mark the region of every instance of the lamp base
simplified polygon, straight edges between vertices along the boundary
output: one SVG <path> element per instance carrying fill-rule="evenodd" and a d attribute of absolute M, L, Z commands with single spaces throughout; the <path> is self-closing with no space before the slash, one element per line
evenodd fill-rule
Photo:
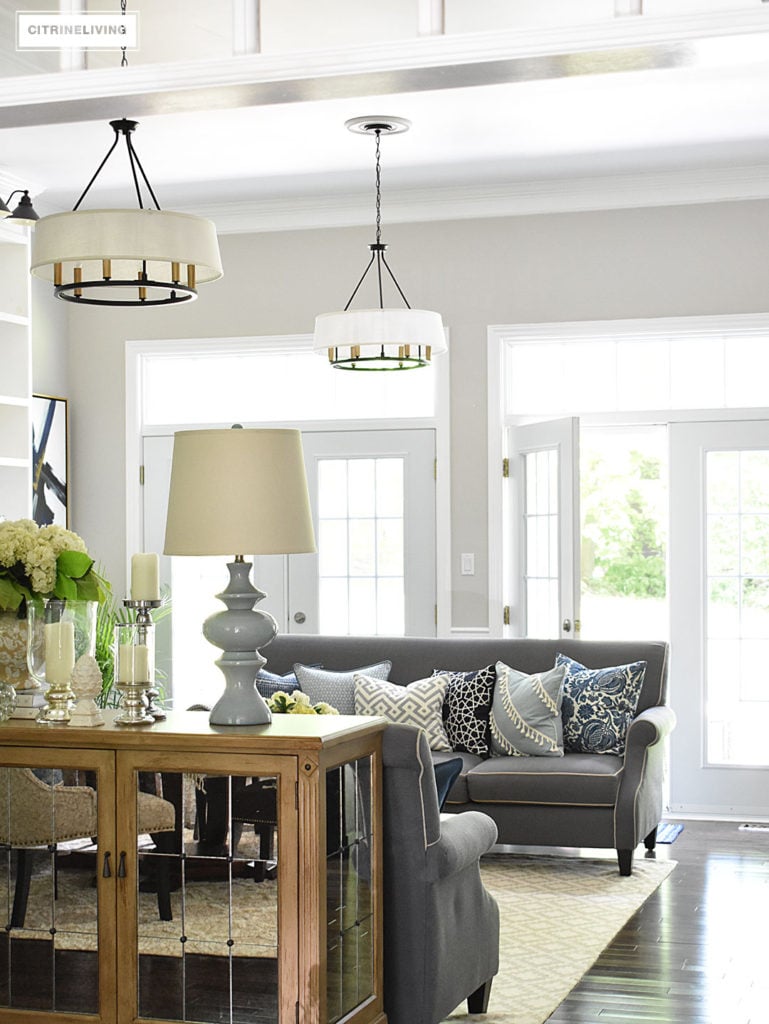
<path fill-rule="evenodd" d="M 256 674 L 267 661 L 257 650 L 271 641 L 277 633 L 277 622 L 271 614 L 254 608 L 254 604 L 267 595 L 253 586 L 249 579 L 251 563 L 238 559 L 227 565 L 230 575 L 228 586 L 218 597 L 227 607 L 226 611 L 216 613 L 204 621 L 203 630 L 205 638 L 225 652 L 216 662 L 225 677 L 225 692 L 212 709 L 209 718 L 210 724 L 228 726 L 270 724 L 272 716 L 268 706 L 256 688 Z"/>
<path fill-rule="evenodd" d="M 209 721 L 211 725 L 257 725 L 270 724 L 272 717 L 271 712 L 266 702 L 256 689 L 255 678 L 258 671 L 267 662 L 262 656 L 238 659 L 228 659 L 226 654 L 215 662 L 225 676 L 226 684 L 225 690 L 210 712 Z"/>

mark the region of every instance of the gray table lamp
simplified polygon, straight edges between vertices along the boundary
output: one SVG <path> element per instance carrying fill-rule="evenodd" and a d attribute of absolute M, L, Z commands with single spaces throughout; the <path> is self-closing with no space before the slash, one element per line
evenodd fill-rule
<path fill-rule="evenodd" d="M 203 624 L 204 637 L 224 651 L 216 663 L 225 676 L 225 690 L 209 715 L 213 725 L 243 725 L 266 724 L 272 719 L 268 706 L 255 687 L 256 674 L 267 661 L 259 652 L 278 632 L 273 616 L 252 606 L 267 596 L 252 585 L 249 578 L 251 563 L 244 560 L 244 555 L 312 552 L 316 551 L 300 431 L 287 429 L 247 429 L 235 428 L 182 431 L 175 433 L 164 552 L 169 555 L 235 555 L 229 564 L 230 582 L 218 597 L 228 609 L 211 615 Z"/>

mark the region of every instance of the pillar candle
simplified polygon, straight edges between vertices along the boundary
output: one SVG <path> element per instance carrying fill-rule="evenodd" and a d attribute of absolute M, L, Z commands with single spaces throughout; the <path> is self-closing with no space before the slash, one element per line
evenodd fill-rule
<path fill-rule="evenodd" d="M 150 683 L 149 650 L 148 646 L 143 644 L 121 644 L 118 653 L 118 682 L 133 682 Z"/>
<path fill-rule="evenodd" d="M 75 663 L 74 630 L 74 623 L 70 621 L 45 624 L 45 644 L 46 678 L 48 683 L 57 686 L 65 686 L 69 683 Z"/>
<path fill-rule="evenodd" d="M 135 601 L 159 601 L 159 561 L 157 553 L 137 553 L 132 556 L 131 563 L 131 599 Z"/>

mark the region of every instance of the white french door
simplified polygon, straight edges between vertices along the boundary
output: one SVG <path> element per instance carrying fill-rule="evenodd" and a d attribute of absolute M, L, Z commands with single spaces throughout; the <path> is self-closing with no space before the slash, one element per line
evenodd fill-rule
<path fill-rule="evenodd" d="M 695 813 L 763 817 L 769 815 L 769 685 L 766 664 L 769 653 L 769 421 L 675 423 L 670 425 L 670 511 L 671 704 L 677 711 L 679 721 L 671 740 L 671 809 Z"/>
<path fill-rule="evenodd" d="M 565 418 L 509 428 L 510 499 L 509 506 L 512 518 L 511 584 L 509 624 L 511 635 L 539 637 L 578 636 L 580 588 L 579 501 L 579 419 Z"/>
<path fill-rule="evenodd" d="M 287 607 L 289 632 L 350 635 L 436 635 L 435 436 L 431 429 L 348 432 L 316 431 L 302 435 L 318 552 L 290 563 Z"/>
<path fill-rule="evenodd" d="M 254 557 L 253 582 L 268 595 L 258 606 L 274 615 L 282 632 L 357 634 L 435 635 L 436 578 L 435 511 L 435 431 L 431 429 L 372 431 L 311 431 L 303 433 L 303 445 L 318 548 L 318 554 Z M 158 634 L 158 663 L 173 675 L 172 686 L 176 707 L 204 701 L 221 689 L 221 675 L 213 664 L 214 652 L 199 632 L 203 618 L 222 607 L 214 595 L 226 586 L 226 558 L 161 558 L 161 581 L 172 589 L 173 623 Z M 174 435 L 146 436 L 143 441 L 144 481 L 143 504 L 145 550 L 162 552 Z"/>

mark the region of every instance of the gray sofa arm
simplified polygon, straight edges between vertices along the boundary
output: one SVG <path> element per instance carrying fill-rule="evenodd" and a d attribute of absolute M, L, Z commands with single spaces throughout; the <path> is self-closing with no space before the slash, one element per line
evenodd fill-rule
<path fill-rule="evenodd" d="M 648 708 L 631 721 L 627 733 L 625 758 L 627 763 L 628 754 L 639 748 L 647 747 L 664 739 L 674 729 L 676 722 L 676 715 L 670 707 L 661 705 Z"/>
<path fill-rule="evenodd" d="M 448 878 L 477 863 L 479 858 L 490 850 L 497 840 L 497 824 L 486 814 L 474 810 L 461 813 L 441 816 L 441 836 L 437 841 L 429 846 L 426 851 L 426 876 L 428 881 L 433 882 Z"/>
<path fill-rule="evenodd" d="M 662 798 L 666 745 L 665 740 L 675 726 L 676 716 L 670 707 L 661 705 L 642 711 L 631 723 L 628 730 L 624 766 L 615 811 L 615 847 L 619 850 L 632 851 L 639 842 L 652 834 L 663 814 Z"/>

